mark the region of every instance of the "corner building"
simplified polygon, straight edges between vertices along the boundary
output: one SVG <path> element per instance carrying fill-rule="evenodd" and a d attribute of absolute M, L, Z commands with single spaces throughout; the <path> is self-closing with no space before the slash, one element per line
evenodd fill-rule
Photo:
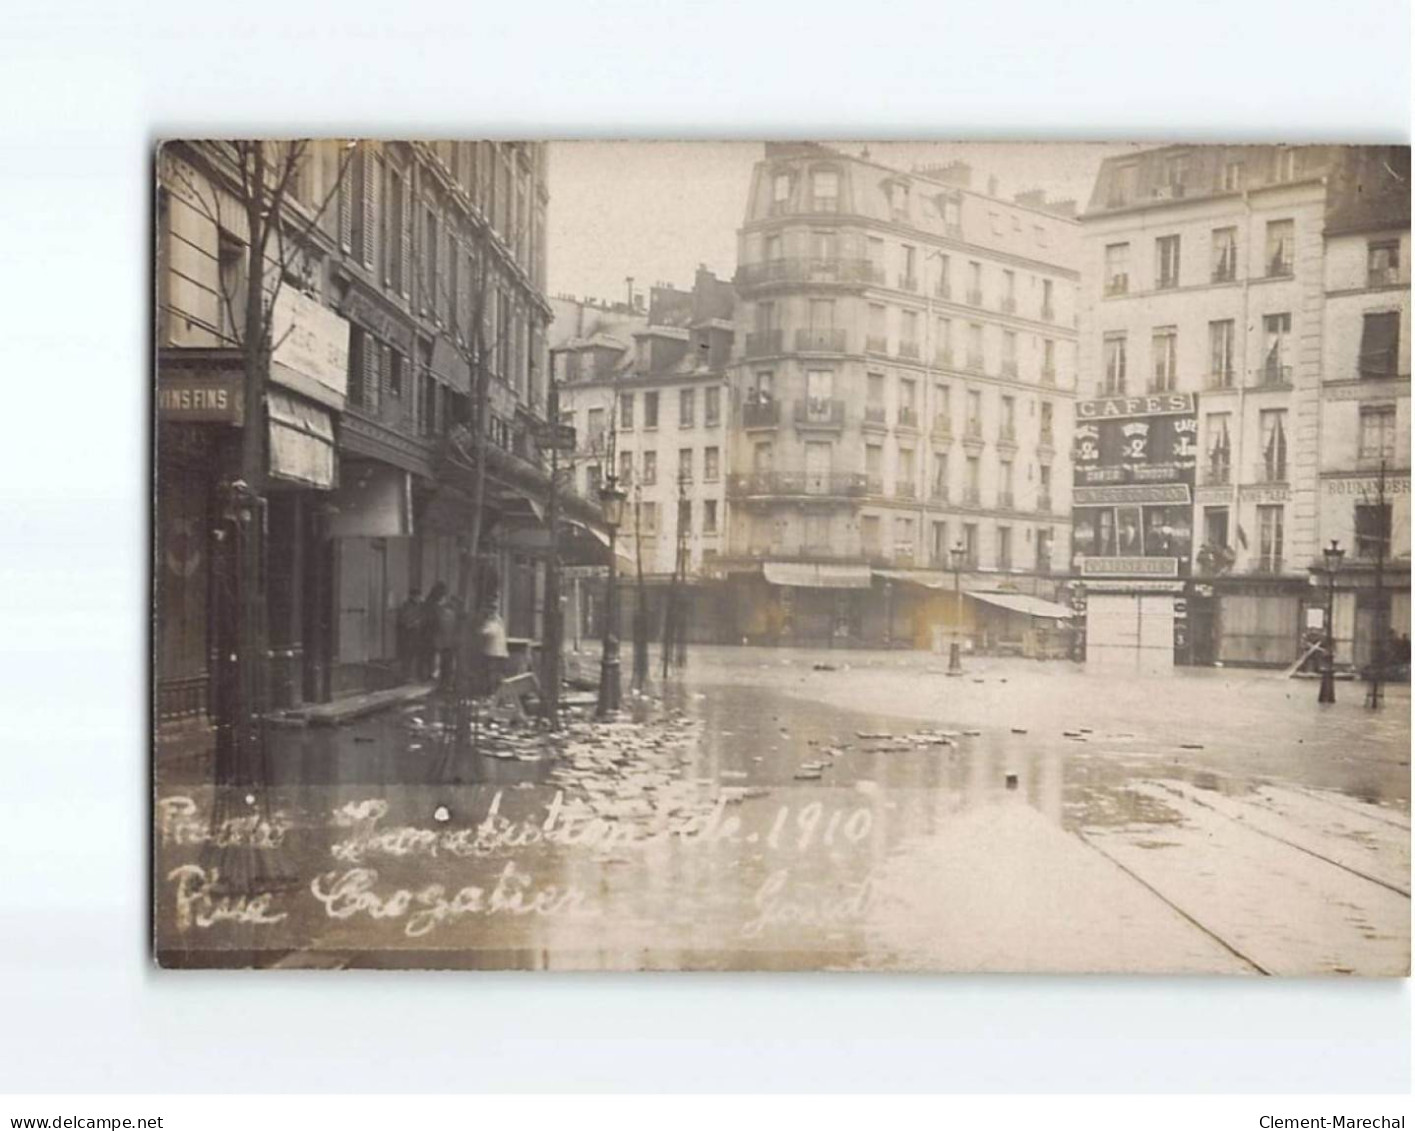
<path fill-rule="evenodd" d="M 1005 200 L 974 188 L 966 165 L 906 172 L 815 144 L 769 145 L 753 173 L 739 245 L 737 322 L 745 334 L 731 373 L 732 421 L 725 570 L 734 638 L 765 642 L 935 644 L 941 633 L 961 629 L 976 647 L 999 645 L 1007 634 L 1002 604 L 986 596 L 1050 604 L 1069 543 L 1070 485 L 1069 447 L 1075 369 L 1077 228 L 1071 203 L 1048 204 L 1040 192 Z M 963 601 L 954 601 L 950 547 L 964 549 Z"/>

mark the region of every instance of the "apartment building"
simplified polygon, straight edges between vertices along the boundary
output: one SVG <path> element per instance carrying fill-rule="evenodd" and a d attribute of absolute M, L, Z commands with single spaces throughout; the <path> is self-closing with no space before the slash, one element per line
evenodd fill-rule
<path fill-rule="evenodd" d="M 1340 343 L 1370 310 L 1378 312 L 1380 350 L 1394 348 L 1398 282 L 1367 291 L 1367 238 L 1352 234 L 1349 247 L 1338 248 L 1327 225 L 1333 177 L 1352 152 L 1333 147 L 1167 146 L 1104 161 L 1082 222 L 1080 371 L 1074 523 L 1078 597 L 1087 610 L 1087 656 L 1155 666 L 1188 661 L 1280 665 L 1295 660 L 1315 595 L 1310 575 L 1329 521 L 1324 500 L 1347 467 L 1330 443 L 1338 412 L 1325 408 L 1333 383 L 1354 380 L 1359 350 Z M 1397 251 L 1380 261 L 1382 278 L 1398 269 Z"/>
<path fill-rule="evenodd" d="M 291 253 L 270 267 L 283 275 L 274 313 L 267 404 L 266 576 L 272 705 L 279 707 L 398 681 L 396 611 L 411 589 L 441 581 L 456 591 L 474 510 L 473 429 L 483 427 L 487 442 L 481 566 L 497 577 L 503 612 L 513 637 L 538 636 L 542 552 L 538 513 L 548 485 L 538 441 L 546 405 L 546 327 L 551 314 L 544 292 L 547 194 L 544 146 L 518 143 L 310 142 L 282 205 L 282 239 Z M 212 696 L 231 679 L 221 671 L 233 640 L 238 564 L 231 550 L 245 379 L 241 332 L 248 244 L 237 146 L 214 142 L 168 144 L 160 157 L 157 202 L 157 662 L 160 718 L 208 729 L 222 707 Z M 475 413 L 474 377 L 482 350 L 488 382 L 485 414 Z"/>
<path fill-rule="evenodd" d="M 734 343 L 734 298 L 731 286 L 700 266 L 690 292 L 662 284 L 651 288 L 646 314 L 633 307 L 598 311 L 590 303 L 582 313 L 567 311 L 567 326 L 577 325 L 582 331 L 557 342 L 553 351 L 561 420 L 575 426 L 578 440 L 571 480 L 573 491 L 592 501 L 610 476 L 627 494 L 623 523 L 618 533 L 620 580 L 628 594 L 643 571 L 652 625 L 658 625 L 668 581 L 677 570 L 689 585 L 689 630 L 694 639 L 715 639 L 717 561 L 721 555 L 727 518 L 726 477 L 729 438 L 727 375 Z M 598 602 L 593 589 L 578 583 L 572 595 L 572 634 L 594 635 Z M 626 618 L 634 603 L 628 597 L 619 604 Z"/>
<path fill-rule="evenodd" d="M 1324 307 L 1318 465 L 1318 527 L 1321 546 L 1335 539 L 1345 552 L 1334 601 L 1333 624 L 1337 661 L 1362 667 L 1372 658 L 1379 633 L 1408 637 L 1410 629 L 1410 330 L 1410 149 L 1403 146 L 1373 146 L 1342 150 L 1330 175 L 1324 234 Z"/>
<path fill-rule="evenodd" d="M 746 639 L 931 643 L 938 629 L 953 630 L 955 602 L 937 600 L 955 544 L 964 548 L 964 590 L 1053 596 L 1069 543 L 1070 490 L 1069 437 L 1074 393 L 1078 235 L 1072 204 L 1050 204 L 1037 191 L 1008 200 L 975 188 L 967 165 L 903 172 L 820 144 L 769 145 L 753 173 L 739 239 L 738 322 L 746 332 L 731 376 L 732 424 L 727 561 L 735 635 Z M 983 622 L 971 600 L 963 608 L 969 634 L 979 638 Z"/>

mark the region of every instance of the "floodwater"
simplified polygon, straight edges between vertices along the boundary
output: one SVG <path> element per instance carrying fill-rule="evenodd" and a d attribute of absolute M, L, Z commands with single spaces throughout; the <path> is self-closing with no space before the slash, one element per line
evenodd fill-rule
<path fill-rule="evenodd" d="M 447 750 L 431 704 L 342 727 L 278 731 L 273 786 L 259 797 L 223 797 L 213 822 L 211 790 L 198 781 L 160 780 L 156 808 L 158 944 L 167 962 L 549 969 L 824 969 L 1405 974 L 1409 965 L 1409 691 L 1393 686 L 1381 713 L 1363 709 L 1359 684 L 1341 684 L 1335 707 L 1318 707 L 1316 685 L 1268 673 L 1185 669 L 1167 676 L 1119 677 L 1063 663 L 970 659 L 957 679 L 931 654 L 698 648 L 654 708 L 612 725 L 577 723 L 561 739 L 483 730 L 475 754 Z"/>

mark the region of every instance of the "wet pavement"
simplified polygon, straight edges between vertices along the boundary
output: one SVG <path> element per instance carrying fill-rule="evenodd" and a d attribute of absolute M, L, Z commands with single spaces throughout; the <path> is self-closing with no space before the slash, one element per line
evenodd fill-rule
<path fill-rule="evenodd" d="M 1409 967 L 1409 688 L 1390 687 L 1381 713 L 1364 710 L 1360 685 L 1340 684 L 1335 707 L 1318 707 L 1316 685 L 1267 672 L 1181 669 L 1168 676 L 1117 676 L 1070 664 L 970 658 L 963 678 L 948 678 L 937 655 L 698 647 L 681 677 L 610 725 L 580 720 L 554 738 L 523 728 L 482 729 L 474 755 L 450 749 L 433 703 L 371 717 L 346 727 L 278 730 L 271 789 L 216 800 L 197 769 L 159 766 L 156 812 L 158 944 L 167 963 L 583 969 L 826 969 L 1406 974 Z"/>

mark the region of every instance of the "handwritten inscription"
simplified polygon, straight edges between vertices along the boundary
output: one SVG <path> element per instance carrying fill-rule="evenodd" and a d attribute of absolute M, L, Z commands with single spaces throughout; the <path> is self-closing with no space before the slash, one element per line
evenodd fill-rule
<path fill-rule="evenodd" d="M 241 846 L 268 849 L 280 848 L 292 823 L 284 811 L 276 811 L 267 817 L 259 813 L 227 818 L 213 827 L 208 819 L 201 815 L 195 801 L 186 795 L 161 799 L 157 804 L 159 829 L 163 844 L 186 845 L 211 844 L 221 847 Z"/>
<path fill-rule="evenodd" d="M 801 894 L 789 890 L 790 873 L 784 869 L 773 872 L 755 893 L 753 904 L 757 913 L 742 925 L 741 932 L 744 937 L 758 937 L 773 927 L 803 926 L 826 930 L 865 919 L 873 903 L 873 886 L 869 876 L 857 883 L 845 885 L 824 895 Z"/>
<path fill-rule="evenodd" d="M 469 915 L 552 916 L 586 914 L 585 894 L 572 886 L 535 887 L 533 877 L 507 862 L 491 890 L 470 884 L 450 894 L 444 884 L 431 884 L 415 891 L 402 887 L 383 897 L 374 890 L 379 874 L 372 869 L 360 868 L 323 874 L 311 881 L 310 890 L 331 919 L 346 919 L 362 913 L 374 919 L 404 920 L 404 933 L 409 937 L 422 937 L 440 925 Z"/>
<path fill-rule="evenodd" d="M 220 923 L 234 923 L 267 925 L 283 921 L 289 913 L 272 911 L 271 904 L 274 896 L 270 893 L 231 895 L 220 894 L 220 870 L 214 868 L 209 871 L 193 863 L 174 868 L 166 878 L 176 883 L 175 902 L 175 919 L 178 931 L 185 933 L 193 928 L 208 928 Z"/>

